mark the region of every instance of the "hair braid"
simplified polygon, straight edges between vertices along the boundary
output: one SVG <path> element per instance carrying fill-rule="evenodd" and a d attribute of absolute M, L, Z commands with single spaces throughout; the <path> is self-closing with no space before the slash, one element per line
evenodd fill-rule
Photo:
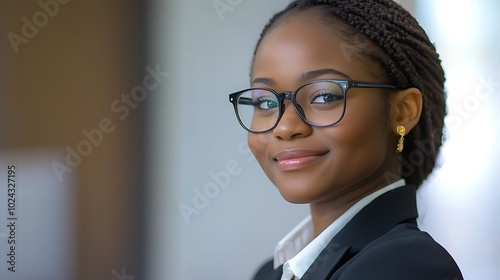
<path fill-rule="evenodd" d="M 403 159 L 410 164 L 410 170 L 402 172 L 408 183 L 419 186 L 428 176 L 435 166 L 439 150 L 442 144 L 444 121 L 446 110 L 444 86 L 445 78 L 439 57 L 434 46 L 429 39 L 426 33 L 412 16 L 398 4 L 391 0 L 297 0 L 292 2 L 282 11 L 274 15 L 263 30 L 254 52 L 255 55 L 265 35 L 283 19 L 287 16 L 315 8 L 326 22 L 339 21 L 343 22 L 348 29 L 345 34 L 359 34 L 368 38 L 371 43 L 362 49 L 363 55 L 382 66 L 384 70 L 384 77 L 401 88 L 417 87 L 423 94 L 423 106 L 421 118 L 416 126 L 405 138 L 405 148 L 402 154 Z M 420 160 L 414 159 L 418 155 Z"/>

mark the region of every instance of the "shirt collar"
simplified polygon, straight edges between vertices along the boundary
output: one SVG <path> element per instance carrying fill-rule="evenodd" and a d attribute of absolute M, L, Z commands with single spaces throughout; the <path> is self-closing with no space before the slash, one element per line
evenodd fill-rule
<path fill-rule="evenodd" d="M 277 244 L 274 254 L 274 269 L 283 264 L 283 279 L 290 279 L 294 275 L 300 279 L 305 273 L 310 266 L 333 237 L 362 209 L 378 197 L 387 192 L 406 185 L 404 178 L 393 183 L 376 191 L 361 199 L 331 224 L 321 233 L 314 239 L 312 218 L 309 216 L 301 222 L 281 240 Z"/>

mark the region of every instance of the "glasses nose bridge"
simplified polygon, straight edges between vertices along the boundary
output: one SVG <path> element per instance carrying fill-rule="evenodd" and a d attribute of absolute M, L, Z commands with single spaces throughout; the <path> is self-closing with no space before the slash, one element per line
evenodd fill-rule
<path fill-rule="evenodd" d="M 278 122 L 282 119 L 281 118 L 285 112 L 285 108 L 284 101 L 287 99 L 291 101 L 291 105 L 297 114 L 303 121 L 307 123 L 307 121 L 304 116 L 302 108 L 297 104 L 295 99 L 296 97 L 296 92 L 292 91 L 285 91 L 278 94 L 281 96 L 281 103 L 282 105 L 280 115 Z"/>
<path fill-rule="evenodd" d="M 285 109 L 285 105 L 284 101 L 287 99 L 291 101 L 292 107 L 296 107 L 295 102 L 295 95 L 296 93 L 292 91 L 285 91 L 278 94 L 281 96 L 281 106 L 282 104 L 281 114 L 283 114 Z"/>
<path fill-rule="evenodd" d="M 293 100 L 295 93 L 296 92 L 290 91 L 285 91 L 281 93 L 280 93 L 283 97 L 283 102 L 286 99 L 288 99 L 292 101 L 293 101 Z"/>

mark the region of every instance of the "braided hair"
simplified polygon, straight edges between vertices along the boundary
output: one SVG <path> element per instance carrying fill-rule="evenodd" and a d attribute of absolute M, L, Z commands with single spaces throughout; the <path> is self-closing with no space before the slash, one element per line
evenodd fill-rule
<path fill-rule="evenodd" d="M 443 140 L 444 117 L 446 113 L 446 98 L 444 88 L 445 77 L 441 62 L 435 48 L 424 31 L 412 15 L 399 5 L 391 0 L 297 0 L 292 2 L 282 11 L 273 16 L 263 30 L 254 52 L 254 58 L 265 35 L 287 17 L 311 10 L 317 11 L 320 19 L 333 28 L 342 33 L 345 40 L 359 45 L 359 37 L 355 43 L 352 38 L 359 35 L 364 37 L 369 44 L 362 44 L 360 53 L 364 58 L 374 62 L 382 67 L 384 79 L 402 89 L 413 87 L 417 88 L 422 92 L 423 100 L 422 114 L 418 123 L 405 138 L 405 146 L 401 156 L 402 167 L 401 174 L 409 184 L 420 186 L 432 171 L 436 164 L 438 153 Z"/>

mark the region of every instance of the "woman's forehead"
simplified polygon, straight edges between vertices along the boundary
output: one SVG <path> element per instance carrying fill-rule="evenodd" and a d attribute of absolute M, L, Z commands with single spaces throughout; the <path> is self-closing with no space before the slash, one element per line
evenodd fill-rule
<path fill-rule="evenodd" d="M 282 22 L 268 33 L 263 39 L 257 51 L 254 61 L 252 72 L 252 79 L 262 76 L 268 78 L 274 78 L 268 76 L 297 76 L 301 75 L 305 72 L 317 69 L 335 69 L 357 79 L 369 79 L 368 72 L 365 68 L 373 66 L 360 57 L 353 57 L 353 51 L 356 47 L 346 41 L 342 38 L 321 20 L 317 19 L 312 19 L 305 15 L 296 15 L 292 19 Z"/>

